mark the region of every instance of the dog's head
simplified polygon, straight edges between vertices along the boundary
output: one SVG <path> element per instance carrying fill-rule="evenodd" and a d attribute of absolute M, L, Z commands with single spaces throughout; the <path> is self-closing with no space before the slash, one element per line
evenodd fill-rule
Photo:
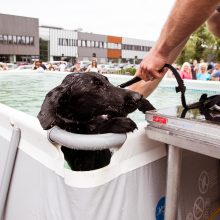
<path fill-rule="evenodd" d="M 60 117 L 68 122 L 75 120 L 78 121 L 85 121 L 90 119 L 99 115 L 122 116 L 126 116 L 127 114 L 132 112 L 137 109 L 141 100 L 143 99 L 141 95 L 135 92 L 129 90 L 123 89 L 116 87 L 109 82 L 107 77 L 97 73 L 74 73 L 66 76 L 62 83 L 47 94 L 43 103 L 40 113 L 38 114 L 38 118 L 41 124 L 44 129 L 48 129 L 54 125 L 56 125 L 56 118 L 60 118 Z"/>

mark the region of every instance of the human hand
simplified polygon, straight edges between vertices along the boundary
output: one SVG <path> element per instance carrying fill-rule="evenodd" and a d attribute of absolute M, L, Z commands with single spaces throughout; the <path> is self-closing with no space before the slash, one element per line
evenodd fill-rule
<path fill-rule="evenodd" d="M 137 76 L 141 78 L 146 81 L 151 81 L 155 79 L 160 79 L 164 76 L 168 69 L 166 68 L 164 68 L 164 66 L 167 62 L 166 58 L 163 57 L 159 55 L 153 51 L 150 51 L 149 54 L 147 54 L 140 64 L 140 66 L 137 70 L 135 74 L 135 76 Z"/>

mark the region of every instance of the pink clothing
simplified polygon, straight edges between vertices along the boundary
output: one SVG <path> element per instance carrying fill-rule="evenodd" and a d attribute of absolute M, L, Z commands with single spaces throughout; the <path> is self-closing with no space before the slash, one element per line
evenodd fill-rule
<path fill-rule="evenodd" d="M 192 79 L 192 74 L 188 72 L 184 71 L 180 72 L 180 75 L 182 79 Z"/>

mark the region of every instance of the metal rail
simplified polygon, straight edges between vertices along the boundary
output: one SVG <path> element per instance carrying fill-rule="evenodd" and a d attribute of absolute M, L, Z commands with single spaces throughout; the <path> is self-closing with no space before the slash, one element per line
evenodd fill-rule
<path fill-rule="evenodd" d="M 8 153 L 5 165 L 4 170 L 3 176 L 0 185 L 0 219 L 2 219 L 4 212 L 5 206 L 7 199 L 8 192 L 10 185 L 11 180 L 13 172 L 18 148 L 21 136 L 21 130 L 18 128 L 14 128 L 12 134 L 12 135 L 9 146 Z"/>
<path fill-rule="evenodd" d="M 53 128 L 48 131 L 48 138 L 51 142 L 66 146 L 67 147 L 72 149 L 89 150 L 93 150 L 113 148 L 118 148 L 122 146 L 122 145 L 125 141 L 127 137 L 126 133 L 120 134 L 113 133 L 99 134 L 79 134 L 68 132 L 64 130 L 63 130 L 57 126 L 54 126 Z"/>

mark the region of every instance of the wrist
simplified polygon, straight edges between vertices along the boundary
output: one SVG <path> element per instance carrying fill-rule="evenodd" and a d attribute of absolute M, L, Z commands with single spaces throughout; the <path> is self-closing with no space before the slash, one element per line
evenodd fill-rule
<path fill-rule="evenodd" d="M 169 47 L 170 46 L 166 44 L 168 43 L 159 41 L 158 42 L 155 46 L 153 49 L 152 47 L 153 53 L 157 54 L 157 56 L 158 56 L 165 59 L 168 57 L 172 49 Z"/>

